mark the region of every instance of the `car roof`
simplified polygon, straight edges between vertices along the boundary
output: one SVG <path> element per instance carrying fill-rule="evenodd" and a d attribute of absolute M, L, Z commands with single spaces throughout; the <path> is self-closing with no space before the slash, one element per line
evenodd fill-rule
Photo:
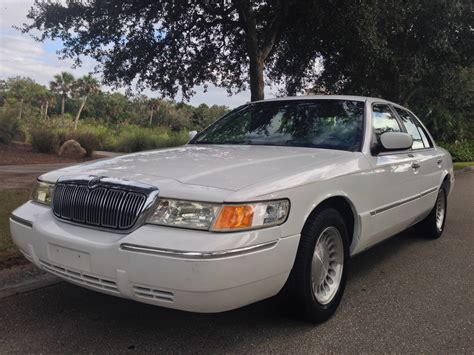
<path fill-rule="evenodd" d="M 369 97 L 365 96 L 343 95 L 306 95 L 302 96 L 292 96 L 276 98 L 269 99 L 252 102 L 254 103 L 280 101 L 306 100 L 322 100 L 320 99 L 331 100 L 331 99 L 338 100 L 361 101 L 363 102 L 367 101 L 372 102 L 380 102 L 398 105 L 398 104 L 379 98 Z"/>

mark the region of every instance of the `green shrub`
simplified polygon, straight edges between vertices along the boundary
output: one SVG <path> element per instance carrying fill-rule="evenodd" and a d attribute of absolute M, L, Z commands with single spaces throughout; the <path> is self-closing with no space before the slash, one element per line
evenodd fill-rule
<path fill-rule="evenodd" d="M 31 143 L 33 150 L 43 153 L 52 153 L 57 151 L 59 145 L 58 136 L 56 130 L 51 125 L 45 124 L 34 124 L 30 129 L 30 137 Z"/>
<path fill-rule="evenodd" d="M 116 143 L 116 134 L 115 130 L 109 128 L 103 125 L 91 124 L 86 125 L 82 125 L 79 131 L 85 131 L 95 136 L 96 142 L 96 150 L 109 150 L 113 149 Z"/>
<path fill-rule="evenodd" d="M 91 156 L 94 151 L 97 150 L 100 146 L 100 137 L 97 133 L 92 130 L 88 129 L 83 129 L 79 131 L 77 131 L 74 135 L 74 139 L 86 150 L 87 154 L 87 156 Z"/>
<path fill-rule="evenodd" d="M 115 150 L 123 152 L 133 152 L 152 149 L 155 148 L 155 138 L 152 129 L 145 128 L 141 128 L 136 126 L 125 126 L 121 131 L 117 139 Z"/>
<path fill-rule="evenodd" d="M 133 152 L 181 145 L 186 143 L 187 139 L 187 132 L 170 132 L 166 129 L 162 128 L 143 128 L 136 126 L 124 126 L 121 130 L 116 142 L 114 150 L 122 152 Z"/>
<path fill-rule="evenodd" d="M 474 162 L 474 141 L 467 141 L 465 142 L 461 142 L 452 144 L 446 143 L 441 143 L 440 146 L 441 146 L 450 152 L 451 155 L 454 162 Z"/>
<path fill-rule="evenodd" d="M 0 109 L 0 143 L 8 144 L 19 134 L 20 130 L 20 124 L 17 117 L 17 113 L 15 110 L 7 109 Z"/>

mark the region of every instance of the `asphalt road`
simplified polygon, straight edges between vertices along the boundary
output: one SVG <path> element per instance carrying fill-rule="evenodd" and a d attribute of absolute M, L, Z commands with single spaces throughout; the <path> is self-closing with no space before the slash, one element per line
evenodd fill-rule
<path fill-rule="evenodd" d="M 334 317 L 322 325 L 312 326 L 279 311 L 270 299 L 238 310 L 220 314 L 202 315 L 163 309 L 96 293 L 65 283 L 0 300 L 0 353 L 13 352 L 51 352 L 60 353 L 97 352 L 104 353 L 127 352 L 191 352 L 195 353 L 250 352 L 304 353 L 315 352 L 419 352 L 442 353 L 474 353 L 474 172 L 458 175 L 454 193 L 450 198 L 447 225 L 443 237 L 435 241 L 422 240 L 409 231 L 397 236 L 354 258 L 351 273 L 342 304 Z"/>

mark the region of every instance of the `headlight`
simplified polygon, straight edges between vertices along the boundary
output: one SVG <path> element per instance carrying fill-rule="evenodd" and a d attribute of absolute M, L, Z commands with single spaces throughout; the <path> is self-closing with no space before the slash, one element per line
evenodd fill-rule
<path fill-rule="evenodd" d="M 147 223 L 177 227 L 204 230 L 209 230 L 219 232 L 225 231 L 253 229 L 278 225 L 282 224 L 286 221 L 289 211 L 290 205 L 289 200 L 281 200 L 243 204 L 222 205 L 210 203 L 197 202 L 167 199 L 161 199 L 153 214 L 148 219 Z"/>
<path fill-rule="evenodd" d="M 221 209 L 219 214 L 212 228 L 213 231 L 225 231 L 238 230 L 253 229 L 272 226 L 279 225 L 285 222 L 289 214 L 290 204 L 289 200 L 279 200 L 246 204 L 232 205 L 224 205 Z"/>
<path fill-rule="evenodd" d="M 31 197 L 32 200 L 36 202 L 48 205 L 51 205 L 52 193 L 54 188 L 54 184 L 52 184 L 40 181 L 36 181 L 36 182 L 32 190 Z"/>
<path fill-rule="evenodd" d="M 205 230 L 209 230 L 210 227 L 218 211 L 220 206 L 216 204 L 168 199 L 161 199 L 155 211 L 148 219 L 148 223 L 178 227 Z"/>

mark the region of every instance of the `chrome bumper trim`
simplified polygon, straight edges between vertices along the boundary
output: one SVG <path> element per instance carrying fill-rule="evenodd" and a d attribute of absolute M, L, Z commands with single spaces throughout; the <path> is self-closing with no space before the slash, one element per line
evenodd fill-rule
<path fill-rule="evenodd" d="M 15 215 L 11 214 L 10 219 L 13 221 L 23 225 L 27 227 L 32 228 L 33 226 L 33 222 L 30 221 L 22 218 Z"/>
<path fill-rule="evenodd" d="M 149 254 L 164 256 L 183 259 L 203 260 L 224 258 L 269 249 L 275 246 L 279 241 L 272 241 L 270 242 L 263 243 L 245 247 L 220 251 L 206 252 L 185 251 L 177 250 L 156 248 L 124 243 L 120 245 L 120 248 L 125 251 Z"/>

